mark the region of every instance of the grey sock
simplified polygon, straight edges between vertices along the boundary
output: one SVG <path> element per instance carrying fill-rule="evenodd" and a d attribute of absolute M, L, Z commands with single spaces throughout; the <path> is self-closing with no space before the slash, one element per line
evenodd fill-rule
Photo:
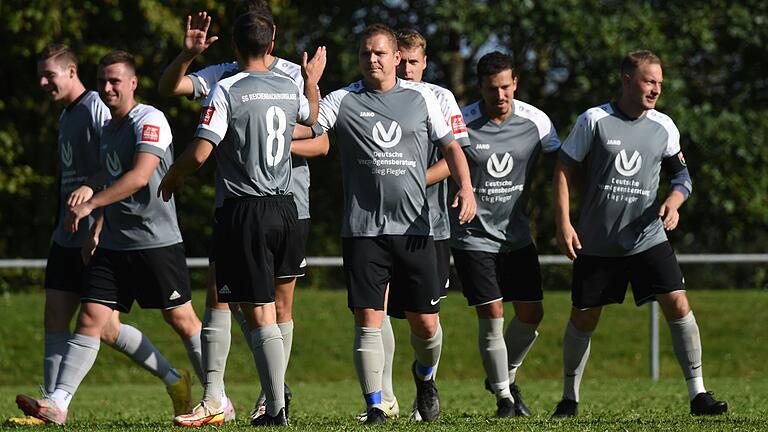
<path fill-rule="evenodd" d="M 284 389 L 284 380 L 285 362 L 282 337 L 279 328 L 276 324 L 272 324 L 254 329 L 251 333 L 254 359 L 255 359 L 262 387 L 265 393 L 267 408 L 267 413 L 271 416 L 275 416 L 285 405 L 283 387 Z"/>
<path fill-rule="evenodd" d="M 353 359 L 363 394 L 366 395 L 377 392 L 382 391 L 382 372 L 384 364 L 384 354 L 381 329 L 377 328 L 355 326 L 355 334 Z"/>
<path fill-rule="evenodd" d="M 579 402 L 579 392 L 580 384 L 589 355 L 591 343 L 591 331 L 586 332 L 580 331 L 574 327 L 569 319 L 564 336 L 563 347 L 564 383 L 563 398 L 573 400 Z"/>
<path fill-rule="evenodd" d="M 251 335 L 251 331 L 248 326 L 243 313 L 241 309 L 237 309 L 232 315 L 237 322 L 239 327 L 250 350 L 253 352 L 253 349 Z"/>
<path fill-rule="evenodd" d="M 136 328 L 125 324 L 121 324 L 118 336 L 115 343 L 112 347 L 130 358 L 137 364 L 147 370 L 155 376 L 161 379 L 165 378 L 172 369 L 172 367 L 164 357 L 153 345 L 149 338 Z"/>
<path fill-rule="evenodd" d="M 286 322 L 277 324 L 283 337 L 283 345 L 285 361 L 285 366 L 287 370 L 287 368 L 290 358 L 292 347 L 293 338 L 294 324 L 293 320 L 291 320 Z"/>
<path fill-rule="evenodd" d="M 383 345 L 384 359 L 384 363 L 382 375 L 382 400 L 392 402 L 395 398 L 392 380 L 392 374 L 395 346 L 395 339 L 389 316 L 385 315 L 382 325 L 381 332 Z"/>
<path fill-rule="evenodd" d="M 201 331 L 185 340 L 184 343 L 188 357 L 193 367 L 198 380 L 202 383 L 204 383 L 206 379 L 202 363 Z"/>
<path fill-rule="evenodd" d="M 62 360 L 56 384 L 56 388 L 67 392 L 73 396 L 82 381 L 92 367 L 97 357 L 100 345 L 100 338 L 95 338 L 75 333 L 68 342 L 68 348 Z"/>
<path fill-rule="evenodd" d="M 423 367 L 432 369 L 431 373 L 425 374 L 423 379 L 428 380 L 432 379 L 434 374 L 434 369 L 438 363 L 441 355 L 443 333 L 441 327 L 438 322 L 437 331 L 431 338 L 423 339 L 411 332 L 410 338 L 412 347 L 414 349 L 416 361 Z"/>
<path fill-rule="evenodd" d="M 44 363 L 43 367 L 44 377 L 43 387 L 46 394 L 50 394 L 55 390 L 56 382 L 63 357 L 68 348 L 68 341 L 73 335 L 69 332 L 46 332 L 44 343 Z"/>
<path fill-rule="evenodd" d="M 202 352 L 202 361 L 204 368 L 205 376 L 203 400 L 219 402 L 224 392 L 224 374 L 231 343 L 231 314 L 229 309 L 206 308 L 204 316 L 201 334 Z"/>
<path fill-rule="evenodd" d="M 514 317 L 510 322 L 504 335 L 507 350 L 509 383 L 514 383 L 516 379 L 516 373 L 538 336 L 537 328 L 539 324 L 533 324 L 525 323 Z"/>
<path fill-rule="evenodd" d="M 507 357 L 507 349 L 503 335 L 503 330 L 504 318 L 496 318 L 494 319 L 479 319 L 478 343 L 481 357 L 489 382 L 493 390 L 497 397 L 510 397 L 509 390 L 509 382 L 507 366 L 508 362 Z"/>
<path fill-rule="evenodd" d="M 669 321 L 668 324 L 670 329 L 673 348 L 686 380 L 703 376 L 702 371 L 702 350 L 699 329 L 692 311 L 690 311 L 685 317 L 675 320 Z"/>

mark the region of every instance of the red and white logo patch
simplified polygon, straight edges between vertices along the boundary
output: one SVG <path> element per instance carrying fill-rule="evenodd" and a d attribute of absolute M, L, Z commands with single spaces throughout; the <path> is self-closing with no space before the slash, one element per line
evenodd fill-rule
<path fill-rule="evenodd" d="M 152 125 L 144 125 L 142 131 L 141 137 L 141 141 L 146 142 L 159 142 L 160 134 L 160 127 Z"/>
<path fill-rule="evenodd" d="M 208 107 L 203 107 L 201 114 L 200 120 L 200 124 L 206 125 L 210 125 L 213 115 L 215 111 L 215 107 L 213 106 L 206 106 Z"/>
<path fill-rule="evenodd" d="M 451 129 L 454 134 L 462 133 L 466 133 L 467 129 L 462 116 L 460 115 L 455 115 L 451 117 Z"/>

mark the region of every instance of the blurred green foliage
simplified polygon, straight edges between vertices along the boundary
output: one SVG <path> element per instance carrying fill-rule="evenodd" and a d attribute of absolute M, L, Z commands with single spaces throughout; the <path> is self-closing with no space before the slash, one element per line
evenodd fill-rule
<path fill-rule="evenodd" d="M 521 80 L 516 97 L 546 110 L 564 139 L 578 114 L 590 107 L 616 97 L 619 87 L 618 63 L 626 51 L 643 48 L 654 50 L 663 59 L 665 71 L 664 93 L 657 108 L 673 117 L 682 133 L 682 143 L 694 181 L 694 193 L 682 212 L 681 226 L 670 236 L 679 253 L 765 252 L 768 247 L 768 149 L 768 3 L 759 0 L 659 1 L 628 2 L 613 0 L 488 1 L 466 0 L 347 0 L 308 2 L 289 0 L 273 0 L 272 5 L 278 26 L 276 54 L 298 62 L 302 51 L 326 44 L 330 58 L 321 86 L 324 94 L 357 79 L 356 37 L 365 25 L 381 21 L 395 28 L 414 27 L 427 36 L 429 65 L 425 79 L 452 89 L 463 104 L 476 99 L 474 67 L 479 56 L 496 48 L 515 56 Z M 35 53 L 52 41 L 68 43 L 80 54 L 80 75 L 88 87 L 94 85 L 95 66 L 101 55 L 114 48 L 126 49 L 136 55 L 140 77 L 140 99 L 165 111 L 173 129 L 177 154 L 189 141 L 199 114 L 199 103 L 182 98 L 160 98 L 155 87 L 162 70 L 178 52 L 182 40 L 184 15 L 206 9 L 215 19 L 210 33 L 222 36 L 192 67 L 232 60 L 228 31 L 235 2 L 134 0 L 30 0 L 0 1 L 0 42 L 6 51 L 0 74 L 0 258 L 45 257 L 56 212 L 56 123 L 60 108 L 51 105 L 37 87 Z M 338 156 L 333 147 L 329 157 L 312 161 L 312 230 L 308 255 L 340 255 L 339 214 L 342 208 Z M 206 256 L 212 218 L 212 164 L 208 164 L 188 185 L 177 201 L 181 226 L 190 256 Z M 540 252 L 556 253 L 550 184 L 552 161 L 544 160 L 532 185 L 531 212 Z M 765 267 L 720 272 L 720 266 L 710 266 L 696 273 L 713 286 L 763 286 L 767 280 Z M 339 285 L 339 272 L 317 269 L 310 283 L 315 286 Z"/>

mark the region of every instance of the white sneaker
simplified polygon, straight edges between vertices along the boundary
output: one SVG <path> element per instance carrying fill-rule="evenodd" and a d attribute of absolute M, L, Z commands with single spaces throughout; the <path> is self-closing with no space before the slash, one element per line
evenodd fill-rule
<path fill-rule="evenodd" d="M 416 400 L 414 400 L 412 408 L 411 417 L 410 416 L 411 421 L 418 422 L 422 422 L 423 420 L 419 411 L 418 412 L 417 404 Z"/>
<path fill-rule="evenodd" d="M 388 401 L 382 400 L 382 410 L 389 418 L 393 418 L 399 415 L 400 411 L 399 405 L 396 398 L 392 402 Z M 355 417 L 357 421 L 361 422 L 365 422 L 367 419 L 367 409 L 359 414 Z"/>

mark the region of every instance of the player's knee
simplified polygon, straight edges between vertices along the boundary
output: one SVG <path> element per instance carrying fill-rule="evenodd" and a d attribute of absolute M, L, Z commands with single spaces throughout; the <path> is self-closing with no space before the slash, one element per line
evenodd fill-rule
<path fill-rule="evenodd" d="M 411 326 L 411 331 L 417 336 L 423 339 L 428 339 L 434 336 L 437 332 L 439 324 L 437 314 L 413 314 L 408 319 Z"/>
<path fill-rule="evenodd" d="M 570 321 L 575 328 L 580 331 L 592 331 L 596 328 L 599 321 L 600 313 L 600 309 L 598 308 L 582 310 L 573 309 L 570 317 Z"/>
<path fill-rule="evenodd" d="M 476 306 L 476 313 L 479 319 L 494 319 L 503 318 L 504 314 L 504 308 L 501 300 L 490 303 Z"/>
<path fill-rule="evenodd" d="M 673 320 L 685 317 L 690 311 L 690 307 L 685 292 L 673 292 L 675 293 L 666 294 L 657 296 L 657 299 L 667 320 Z"/>
<path fill-rule="evenodd" d="M 201 330 L 202 325 L 191 306 L 188 304 L 177 308 L 163 311 L 163 316 L 165 320 L 179 335 L 186 336 L 190 336 L 195 334 Z"/>
<path fill-rule="evenodd" d="M 542 320 L 544 315 L 544 311 L 541 303 L 530 303 L 523 307 L 516 308 L 516 318 L 520 321 L 527 324 L 534 324 L 538 325 Z"/>

